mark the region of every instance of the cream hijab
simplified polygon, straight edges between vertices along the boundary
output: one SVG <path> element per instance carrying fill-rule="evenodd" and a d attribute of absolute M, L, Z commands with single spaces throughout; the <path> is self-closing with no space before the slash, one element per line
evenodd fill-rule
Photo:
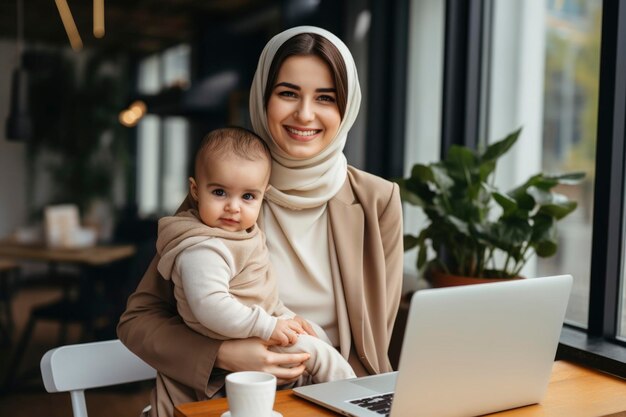
<path fill-rule="evenodd" d="M 343 297 L 338 277 L 333 277 L 331 270 L 331 257 L 328 232 L 327 202 L 341 189 L 347 178 L 347 162 L 343 152 L 348 133 L 358 114 L 361 98 L 357 71 L 351 54 L 345 44 L 333 34 L 320 28 L 309 26 L 302 26 L 289 29 L 273 37 L 262 51 L 253 81 L 250 96 L 250 111 L 253 130 L 265 140 L 271 150 L 273 160 L 270 187 L 259 223 L 266 235 L 272 263 L 277 276 L 280 296 L 285 305 L 301 315 L 317 323 L 324 329 L 334 345 L 339 346 L 338 316 L 346 316 L 341 310 L 342 302 L 337 303 L 336 297 Z M 316 156 L 306 159 L 294 159 L 278 147 L 271 136 L 268 128 L 266 111 L 263 98 L 270 66 L 278 49 L 289 39 L 301 33 L 318 34 L 330 41 L 341 52 L 347 71 L 347 97 L 346 110 L 336 136 L 330 144 Z"/>
<path fill-rule="evenodd" d="M 273 158 L 272 174 L 270 181 L 272 187 L 266 195 L 269 200 L 281 205 L 295 210 L 316 207 L 325 203 L 337 193 L 345 181 L 347 162 L 343 153 L 348 133 L 359 113 L 361 95 L 356 66 L 350 52 L 344 43 L 333 34 L 321 28 L 309 26 L 302 26 L 289 29 L 273 37 L 267 44 L 261 54 L 252 85 L 249 105 L 253 130 L 264 139 L 270 147 Z M 320 154 L 308 159 L 293 159 L 275 144 L 269 132 L 263 98 L 270 66 L 277 51 L 283 43 L 294 36 L 303 33 L 311 33 L 318 34 L 331 41 L 341 54 L 344 60 L 347 72 L 348 86 L 346 111 L 335 138 Z"/>

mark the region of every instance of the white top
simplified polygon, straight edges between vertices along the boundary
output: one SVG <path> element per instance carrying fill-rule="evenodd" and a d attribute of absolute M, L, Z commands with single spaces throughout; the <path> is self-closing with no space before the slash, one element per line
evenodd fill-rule
<path fill-rule="evenodd" d="M 200 324 L 212 331 L 226 338 L 238 338 L 259 337 L 265 340 L 269 339 L 276 324 L 277 317 L 273 317 L 258 306 L 247 306 L 234 298 L 229 291 L 229 282 L 234 276 L 235 267 L 232 255 L 221 239 L 207 239 L 200 243 L 184 250 L 176 258 L 172 279 L 175 284 L 181 283 L 189 306 L 194 316 Z"/>

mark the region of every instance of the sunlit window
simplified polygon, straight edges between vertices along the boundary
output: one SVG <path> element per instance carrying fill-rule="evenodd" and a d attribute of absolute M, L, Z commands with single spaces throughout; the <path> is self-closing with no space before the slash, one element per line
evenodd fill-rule
<path fill-rule="evenodd" d="M 190 79 L 190 46 L 186 44 L 182 44 L 171 48 L 163 52 L 162 56 L 163 78 L 163 87 L 173 87 L 175 86 L 185 88 L 189 85 Z"/>
<path fill-rule="evenodd" d="M 187 191 L 187 173 L 189 154 L 189 122 L 183 117 L 161 117 L 150 114 L 150 103 L 148 102 L 147 109 L 148 115 L 139 122 L 137 134 L 138 138 L 137 157 L 138 174 L 137 183 L 137 203 L 142 217 L 172 214 L 185 198 Z M 182 44 L 145 58 L 140 62 L 138 70 L 138 90 L 141 94 L 155 95 L 170 87 L 188 87 L 190 82 L 190 47 L 186 44 Z"/>
<path fill-rule="evenodd" d="M 428 163 L 439 159 L 440 149 L 443 72 L 444 22 L 445 0 L 413 0 L 411 4 L 408 75 L 407 83 L 406 130 L 404 172 L 409 175 L 411 167 L 418 162 Z M 403 221 L 405 232 L 413 234 L 425 225 L 426 219 L 419 208 L 405 204 Z M 416 275 L 416 249 L 405 253 L 405 272 L 412 275 Z"/>
<path fill-rule="evenodd" d="M 572 171 L 584 171 L 587 177 L 582 184 L 575 186 L 563 186 L 555 191 L 567 195 L 578 203 L 578 209 L 559 223 L 559 247 L 555 257 L 531 261 L 522 273 L 527 276 L 540 276 L 569 273 L 574 276 L 575 281 L 566 316 L 566 322 L 583 327 L 587 326 L 591 256 L 593 193 L 598 102 L 600 40 L 602 0 L 575 1 L 529 0 L 521 2 L 497 0 L 494 4 L 491 65 L 490 72 L 488 129 L 490 142 L 519 127 L 523 127 L 522 137 L 498 167 L 497 180 L 506 189 L 522 182 L 538 171 L 557 173 Z"/>
<path fill-rule="evenodd" d="M 159 55 L 156 53 L 141 60 L 138 71 L 138 92 L 142 94 L 155 94 L 159 92 L 162 86 L 161 79 L 161 73 Z"/>
<path fill-rule="evenodd" d="M 156 94 L 165 89 L 172 87 L 176 87 L 187 88 L 190 83 L 190 59 L 191 49 L 188 44 L 181 44 L 170 48 L 160 53 L 150 55 L 142 59 L 139 64 L 138 73 L 138 91 L 142 94 Z"/>
<path fill-rule="evenodd" d="M 157 116 L 149 115 L 141 120 L 138 125 L 137 138 L 138 171 L 137 182 L 137 197 L 138 209 L 140 216 L 144 217 L 157 212 L 159 208 L 159 186 L 158 182 L 159 178 L 160 152 L 161 148 L 160 143 L 160 120 Z"/>
<path fill-rule="evenodd" d="M 173 214 L 186 196 L 188 188 L 188 174 L 187 170 L 188 156 L 188 123 L 186 119 L 179 117 L 169 117 L 164 120 L 164 126 L 163 149 L 164 153 L 162 174 L 163 188 L 162 207 L 166 214 Z"/>

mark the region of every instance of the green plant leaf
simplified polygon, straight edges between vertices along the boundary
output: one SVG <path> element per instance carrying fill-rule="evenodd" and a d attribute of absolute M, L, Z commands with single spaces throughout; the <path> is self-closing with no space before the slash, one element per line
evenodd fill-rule
<path fill-rule="evenodd" d="M 406 180 L 405 185 L 406 190 L 412 193 L 421 199 L 424 205 L 428 205 L 432 204 L 433 200 L 437 195 L 431 188 L 431 183 L 427 182 L 422 182 L 418 179 L 411 177 Z M 432 187 L 434 190 L 434 184 Z"/>
<path fill-rule="evenodd" d="M 534 247 L 535 252 L 537 256 L 545 258 L 553 256 L 557 251 L 557 241 L 545 240 L 537 243 Z"/>
<path fill-rule="evenodd" d="M 419 206 L 423 207 L 425 204 L 423 200 L 419 196 L 413 192 L 407 189 L 406 184 L 399 184 L 400 194 L 401 200 L 415 206 Z"/>
<path fill-rule="evenodd" d="M 576 202 L 567 200 L 566 202 L 552 204 L 542 205 L 540 209 L 540 212 L 551 216 L 558 220 L 563 218 L 575 210 L 577 206 Z"/>
<path fill-rule="evenodd" d="M 574 185 L 578 184 L 585 178 L 586 174 L 583 172 L 570 172 L 572 173 L 559 174 L 555 174 L 545 175 L 546 178 L 553 180 L 560 184 L 569 185 Z"/>
<path fill-rule="evenodd" d="M 471 170 L 477 164 L 477 160 L 476 156 L 472 150 L 466 147 L 456 145 L 452 145 L 449 149 L 445 160 L 447 167 L 454 167 L 461 170 Z"/>
<path fill-rule="evenodd" d="M 532 228 L 528 220 L 517 218 L 506 218 L 492 225 L 489 231 L 489 235 L 496 247 L 510 253 L 517 261 L 518 259 L 521 246 L 531 238 L 532 234 Z"/>
<path fill-rule="evenodd" d="M 545 191 L 549 191 L 558 184 L 558 181 L 543 174 L 537 174 L 533 176 L 524 184 L 525 188 L 534 187 Z"/>
<path fill-rule="evenodd" d="M 531 176 L 522 184 L 509 191 L 508 194 L 515 198 L 515 195 L 520 194 L 525 194 L 527 189 L 532 186 L 534 186 L 543 189 L 549 189 L 555 185 L 556 185 L 556 182 L 547 179 L 540 173 Z"/>
<path fill-rule="evenodd" d="M 516 202 L 518 207 L 518 211 L 523 211 L 528 212 L 532 211 L 535 207 L 535 201 L 530 195 L 526 193 L 526 188 L 522 187 L 518 187 L 512 191 L 507 193 L 508 196 L 512 198 Z"/>
<path fill-rule="evenodd" d="M 423 183 L 430 182 L 434 182 L 434 176 L 430 166 L 418 163 L 413 166 L 411 172 L 411 177 L 418 180 Z"/>
<path fill-rule="evenodd" d="M 409 250 L 418 245 L 419 241 L 417 237 L 409 234 L 405 234 L 403 238 L 403 242 L 404 248 L 405 251 Z"/>
<path fill-rule="evenodd" d="M 514 212 L 518 207 L 516 200 L 505 194 L 498 192 L 493 192 L 492 195 L 495 201 L 502 207 L 503 211 L 503 216 L 506 216 Z"/>
<path fill-rule="evenodd" d="M 445 160 L 442 162 L 442 168 L 446 170 L 447 174 L 454 182 L 456 188 L 469 184 L 472 184 L 478 182 L 477 175 L 477 159 L 473 151 L 468 148 L 462 147 L 454 144 L 449 150 Z"/>
<path fill-rule="evenodd" d="M 571 172 L 573 173 L 557 174 L 545 174 L 541 173 L 531 176 L 521 187 L 526 188 L 533 186 L 543 190 L 548 191 L 558 184 L 573 185 L 580 183 L 585 176 L 585 172 Z"/>
<path fill-rule="evenodd" d="M 451 177 L 447 174 L 445 169 L 438 165 L 434 165 L 431 167 L 431 171 L 433 178 L 434 183 L 438 186 L 440 190 L 447 190 L 453 186 L 454 182 Z"/>
<path fill-rule="evenodd" d="M 496 160 L 508 151 L 515 143 L 517 141 L 522 129 L 521 126 L 520 128 L 506 136 L 505 138 L 492 144 L 487 147 L 485 151 L 481 156 L 481 161 L 492 161 Z"/>
<path fill-rule="evenodd" d="M 444 160 L 426 165 L 422 164 L 414 165 L 408 178 L 398 181 L 403 201 L 420 206 L 429 220 L 428 224 L 420 230 L 419 235 L 407 237 L 405 242 L 406 250 L 418 246 L 417 267 L 421 269 L 431 265 L 443 270 L 469 275 L 488 274 L 487 270 L 492 269 L 505 276 L 509 276 L 517 272 L 533 252 L 542 257 L 551 256 L 556 252 L 558 244 L 556 222 L 576 209 L 576 204 L 565 196 L 551 191 L 559 184 L 573 184 L 582 180 L 585 174 L 576 172 L 555 175 L 539 173 L 530 177 L 522 184 L 503 194 L 490 180 L 495 171 L 498 159 L 510 149 L 520 137 L 521 128 L 487 147 L 484 152 L 476 152 L 466 147 L 452 146 Z M 505 257 L 502 265 L 492 254 L 503 251 Z M 495 213 L 491 210 L 501 208 L 502 214 L 494 221 Z M 433 250 L 435 257 L 429 256 Z"/>
<path fill-rule="evenodd" d="M 423 244 L 421 245 L 420 245 L 418 250 L 417 265 L 418 270 L 422 270 L 421 269 L 425 264 L 427 260 L 427 247 Z"/>
<path fill-rule="evenodd" d="M 528 195 L 530 195 L 534 200 L 536 204 L 543 205 L 551 204 L 556 202 L 554 195 L 550 192 L 535 186 L 530 186 L 526 191 Z"/>
<path fill-rule="evenodd" d="M 470 236 L 470 231 L 468 225 L 468 223 L 454 216 L 450 215 L 449 217 L 448 215 L 447 221 L 456 228 L 458 232 L 464 235 L 469 236 Z"/>
<path fill-rule="evenodd" d="M 488 161 L 484 161 L 480 163 L 479 168 L 479 178 L 481 182 L 486 182 L 491 174 L 493 173 L 496 167 L 496 160 L 490 160 Z"/>
<path fill-rule="evenodd" d="M 539 257 L 549 257 L 555 255 L 557 248 L 557 235 L 556 220 L 551 216 L 539 212 L 533 219 L 533 230 L 530 243 Z"/>

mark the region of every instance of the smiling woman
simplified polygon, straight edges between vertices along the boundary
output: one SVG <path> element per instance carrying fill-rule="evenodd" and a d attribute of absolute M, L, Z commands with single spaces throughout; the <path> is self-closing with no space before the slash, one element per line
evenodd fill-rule
<path fill-rule="evenodd" d="M 305 26 L 288 29 L 271 39 L 261 53 L 250 91 L 250 116 L 253 129 L 269 147 L 272 159 L 270 186 L 263 201 L 257 228 L 265 234 L 269 261 L 276 277 L 280 300 L 297 315 L 319 325 L 331 343 L 329 351 L 342 362 L 348 361 L 350 374 L 365 375 L 392 371 L 387 353 L 400 297 L 402 278 L 402 211 L 397 185 L 349 166 L 343 152 L 349 132 L 359 113 L 361 96 L 355 62 L 346 45 L 333 34 L 317 27 Z M 268 345 L 258 339 L 231 339 L 223 341 L 207 337 L 198 339 L 197 333 L 182 331 L 179 320 L 172 320 L 172 288 L 162 284 L 154 262 L 129 302 L 118 328 L 120 339 L 159 371 L 153 404 L 159 415 L 172 415 L 173 405 L 223 394 L 223 373 L 215 368 L 231 371 L 258 370 L 274 374 L 280 384 L 299 381 L 308 360 L 302 353 L 280 353 L 268 350 Z M 191 206 L 189 197 L 180 210 L 186 210 Z"/>
<path fill-rule="evenodd" d="M 284 152 L 297 159 L 304 159 L 316 155 L 328 146 L 337 133 L 341 121 L 341 117 L 337 103 L 337 94 L 334 81 L 328 66 L 320 57 L 312 56 L 294 56 L 285 60 L 277 76 L 277 82 L 269 99 L 267 106 L 268 128 L 275 142 Z"/>

